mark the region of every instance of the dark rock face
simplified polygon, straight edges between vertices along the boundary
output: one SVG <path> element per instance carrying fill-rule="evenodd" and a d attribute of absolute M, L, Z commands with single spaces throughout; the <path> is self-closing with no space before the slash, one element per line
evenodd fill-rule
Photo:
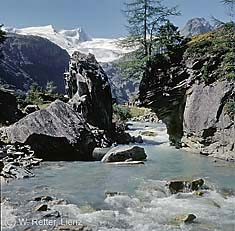
<path fill-rule="evenodd" d="M 153 111 L 157 114 L 158 118 L 166 124 L 171 143 L 176 146 L 180 146 L 181 139 L 183 135 L 183 116 L 185 104 L 185 95 L 187 87 L 186 81 L 189 75 L 182 65 L 177 65 L 172 68 L 172 75 L 170 78 L 164 65 L 168 66 L 162 62 L 161 64 L 157 63 L 153 65 L 151 73 L 149 75 L 145 75 L 142 80 L 140 86 L 140 100 L 144 106 L 151 107 Z"/>
<path fill-rule="evenodd" d="M 16 97 L 13 95 L 7 92 L 0 90 L 0 124 L 10 124 L 15 122 L 20 119 L 23 115 L 23 113 L 19 110 L 17 106 Z"/>
<path fill-rule="evenodd" d="M 89 128 L 82 117 L 79 116 L 71 107 L 71 106 L 61 101 L 57 100 L 48 107 L 49 108 L 32 113 L 9 127 L 3 128 L 0 131 L 2 134 L 2 138 L 11 143 L 18 143 L 30 145 L 36 156 L 46 160 L 92 160 L 92 152 L 95 147 L 95 143 L 94 138 Z"/>
<path fill-rule="evenodd" d="M 213 26 L 209 25 L 211 24 L 203 18 L 194 18 L 190 20 L 189 20 L 183 28 L 182 27 L 181 34 L 186 37 L 191 37 L 195 35 L 206 33 L 212 31 L 214 29 Z"/>
<path fill-rule="evenodd" d="M 65 69 L 69 61 L 69 56 L 67 52 L 48 40 L 40 37 L 34 36 L 26 36 L 14 34 L 8 34 L 6 40 L 1 48 L 4 58 L 0 60 L 0 83 L 5 85 L 13 89 L 19 89 L 23 91 L 27 91 L 32 83 L 35 82 L 41 87 L 45 87 L 48 81 L 53 81 L 56 86 L 59 92 L 64 92 L 64 82 L 62 77 Z"/>
<path fill-rule="evenodd" d="M 218 54 L 211 56 L 206 53 L 200 57 L 195 57 L 186 50 L 182 56 L 178 58 L 178 62 L 170 62 L 165 60 L 157 61 L 152 65 L 150 73 L 144 76 L 140 85 L 140 100 L 143 106 L 152 108 L 159 118 L 166 124 L 171 144 L 189 151 L 228 160 L 235 160 L 235 138 L 234 117 L 230 115 L 226 112 L 226 102 L 231 99 L 234 99 L 235 93 L 235 83 L 224 78 L 216 79 L 219 74 L 219 67 L 222 66 L 223 55 Z M 205 65 L 210 68 L 209 76 L 206 82 L 204 79 Z"/>
<path fill-rule="evenodd" d="M 112 129 L 112 98 L 111 91 L 107 76 L 104 71 L 95 58 L 93 54 L 85 55 L 79 52 L 74 52 L 71 59 L 69 67 L 69 72 L 65 73 L 66 87 L 66 92 L 69 98 L 71 98 L 70 103 L 76 111 L 83 115 L 83 116 L 88 123 L 94 126 L 107 131 Z"/>

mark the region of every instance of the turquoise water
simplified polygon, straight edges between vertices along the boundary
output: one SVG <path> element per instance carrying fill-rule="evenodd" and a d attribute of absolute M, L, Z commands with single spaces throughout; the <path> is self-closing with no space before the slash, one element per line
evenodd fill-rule
<path fill-rule="evenodd" d="M 3 196 L 9 198 L 9 202 L 5 205 L 5 215 L 16 221 L 21 217 L 33 218 L 32 209 L 32 199 L 37 196 L 49 195 L 59 199 L 65 199 L 61 204 L 51 203 L 49 208 L 60 212 L 62 216 L 94 226 L 96 230 L 160 230 L 223 230 L 234 231 L 235 217 L 235 200 L 233 195 L 223 197 L 223 192 L 235 192 L 235 164 L 212 159 L 202 156 L 182 151 L 169 146 L 168 139 L 164 125 L 160 124 L 133 123 L 130 131 L 134 136 L 145 130 L 150 130 L 156 132 L 156 137 L 144 137 L 144 147 L 148 157 L 145 165 L 137 166 L 115 166 L 97 162 L 45 162 L 38 168 L 34 170 L 35 178 L 15 181 L 3 186 L 2 191 Z M 210 189 L 203 197 L 197 197 L 191 193 L 175 195 L 170 195 L 165 185 L 167 181 L 178 178 L 204 178 Z M 196 222 L 190 225 L 174 224 L 174 216 L 191 212 L 197 216 Z M 123 192 L 126 194 L 107 198 L 105 196 L 106 191 Z M 25 228 L 18 225 L 10 230 L 21 230 Z M 40 230 L 40 226 L 34 228 Z M 87 208 L 90 208 L 88 213 Z"/>

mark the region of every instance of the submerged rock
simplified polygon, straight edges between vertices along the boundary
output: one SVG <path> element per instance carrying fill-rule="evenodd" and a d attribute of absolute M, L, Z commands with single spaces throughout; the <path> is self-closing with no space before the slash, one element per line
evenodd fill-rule
<path fill-rule="evenodd" d="M 133 137 L 133 141 L 136 143 L 143 143 L 143 139 L 142 136 L 138 135 L 140 136 Z"/>
<path fill-rule="evenodd" d="M 177 222 L 191 223 L 192 222 L 196 219 L 196 216 L 193 214 L 186 214 L 184 215 L 177 215 L 175 219 Z"/>
<path fill-rule="evenodd" d="M 106 197 L 120 196 L 124 196 L 127 195 L 126 193 L 122 192 L 116 192 L 106 191 L 105 194 Z"/>
<path fill-rule="evenodd" d="M 184 179 L 180 180 L 176 180 L 169 182 L 168 186 L 171 193 L 174 194 L 180 192 L 185 192 L 196 191 L 200 189 L 203 185 L 204 184 L 204 180 L 202 179 L 190 180 L 192 179 Z"/>
<path fill-rule="evenodd" d="M 30 114 L 11 126 L 0 129 L 3 137 L 9 142 L 15 144 L 13 143 L 29 144 L 34 151 L 36 156 L 45 160 L 92 160 L 92 152 L 95 146 L 94 138 L 88 126 L 85 122 L 82 117 L 77 114 L 69 105 L 59 100 L 56 100 L 47 108 Z"/>
<path fill-rule="evenodd" d="M 92 153 L 93 160 L 97 161 L 101 161 L 104 156 L 106 155 L 109 150 L 111 150 L 111 148 L 95 148 Z"/>
<path fill-rule="evenodd" d="M 50 196 L 42 196 L 40 197 L 36 197 L 32 200 L 37 201 L 45 201 L 46 202 L 53 201 L 53 198 Z"/>
<path fill-rule="evenodd" d="M 122 162 L 127 160 L 138 161 L 146 160 L 147 156 L 144 149 L 145 148 L 143 148 L 136 146 L 119 146 L 113 148 L 109 151 L 107 153 L 102 159 L 101 161 L 104 162 Z M 128 163 L 127 161 L 126 163 Z"/>
<path fill-rule="evenodd" d="M 48 210 L 48 206 L 46 204 L 42 204 L 37 206 L 36 205 L 35 211 L 47 211 Z"/>

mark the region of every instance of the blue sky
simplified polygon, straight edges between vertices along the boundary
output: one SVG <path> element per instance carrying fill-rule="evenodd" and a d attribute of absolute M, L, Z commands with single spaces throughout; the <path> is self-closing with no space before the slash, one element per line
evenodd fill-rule
<path fill-rule="evenodd" d="M 124 15 L 121 11 L 123 8 L 123 2 L 128 0 L 0 0 L 0 22 L 7 26 L 17 27 L 18 28 L 32 26 L 39 26 L 51 24 L 55 26 L 58 29 L 70 29 L 78 27 L 82 27 L 89 34 L 93 37 L 118 37 L 126 35 L 125 23 L 126 24 Z M 182 27 L 188 19 L 195 17 L 204 17 L 209 20 L 212 15 L 223 20 L 227 20 L 226 11 L 220 1 L 221 0 L 164 0 L 168 5 L 173 6 L 178 5 L 183 16 L 177 17 L 172 19 L 176 25 Z"/>

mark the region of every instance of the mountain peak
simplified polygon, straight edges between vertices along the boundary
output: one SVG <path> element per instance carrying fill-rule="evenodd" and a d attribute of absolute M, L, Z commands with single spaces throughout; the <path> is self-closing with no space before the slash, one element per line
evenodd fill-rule
<path fill-rule="evenodd" d="M 186 37 L 191 37 L 195 35 L 206 33 L 213 30 L 213 26 L 204 18 L 191 18 L 181 30 L 181 34 Z"/>
<path fill-rule="evenodd" d="M 65 30 L 60 30 L 59 33 L 60 34 L 64 36 L 69 37 L 71 39 L 75 39 L 79 42 L 91 41 L 92 40 L 90 36 L 86 34 L 86 32 L 81 28 L 77 28 L 68 30 L 63 29 Z"/>
<path fill-rule="evenodd" d="M 28 34 L 33 33 L 37 32 L 35 33 L 48 34 L 52 34 L 56 33 L 56 32 L 55 28 L 51 25 L 48 25 L 44 26 L 30 27 L 19 29 L 20 31 L 25 33 Z"/>

